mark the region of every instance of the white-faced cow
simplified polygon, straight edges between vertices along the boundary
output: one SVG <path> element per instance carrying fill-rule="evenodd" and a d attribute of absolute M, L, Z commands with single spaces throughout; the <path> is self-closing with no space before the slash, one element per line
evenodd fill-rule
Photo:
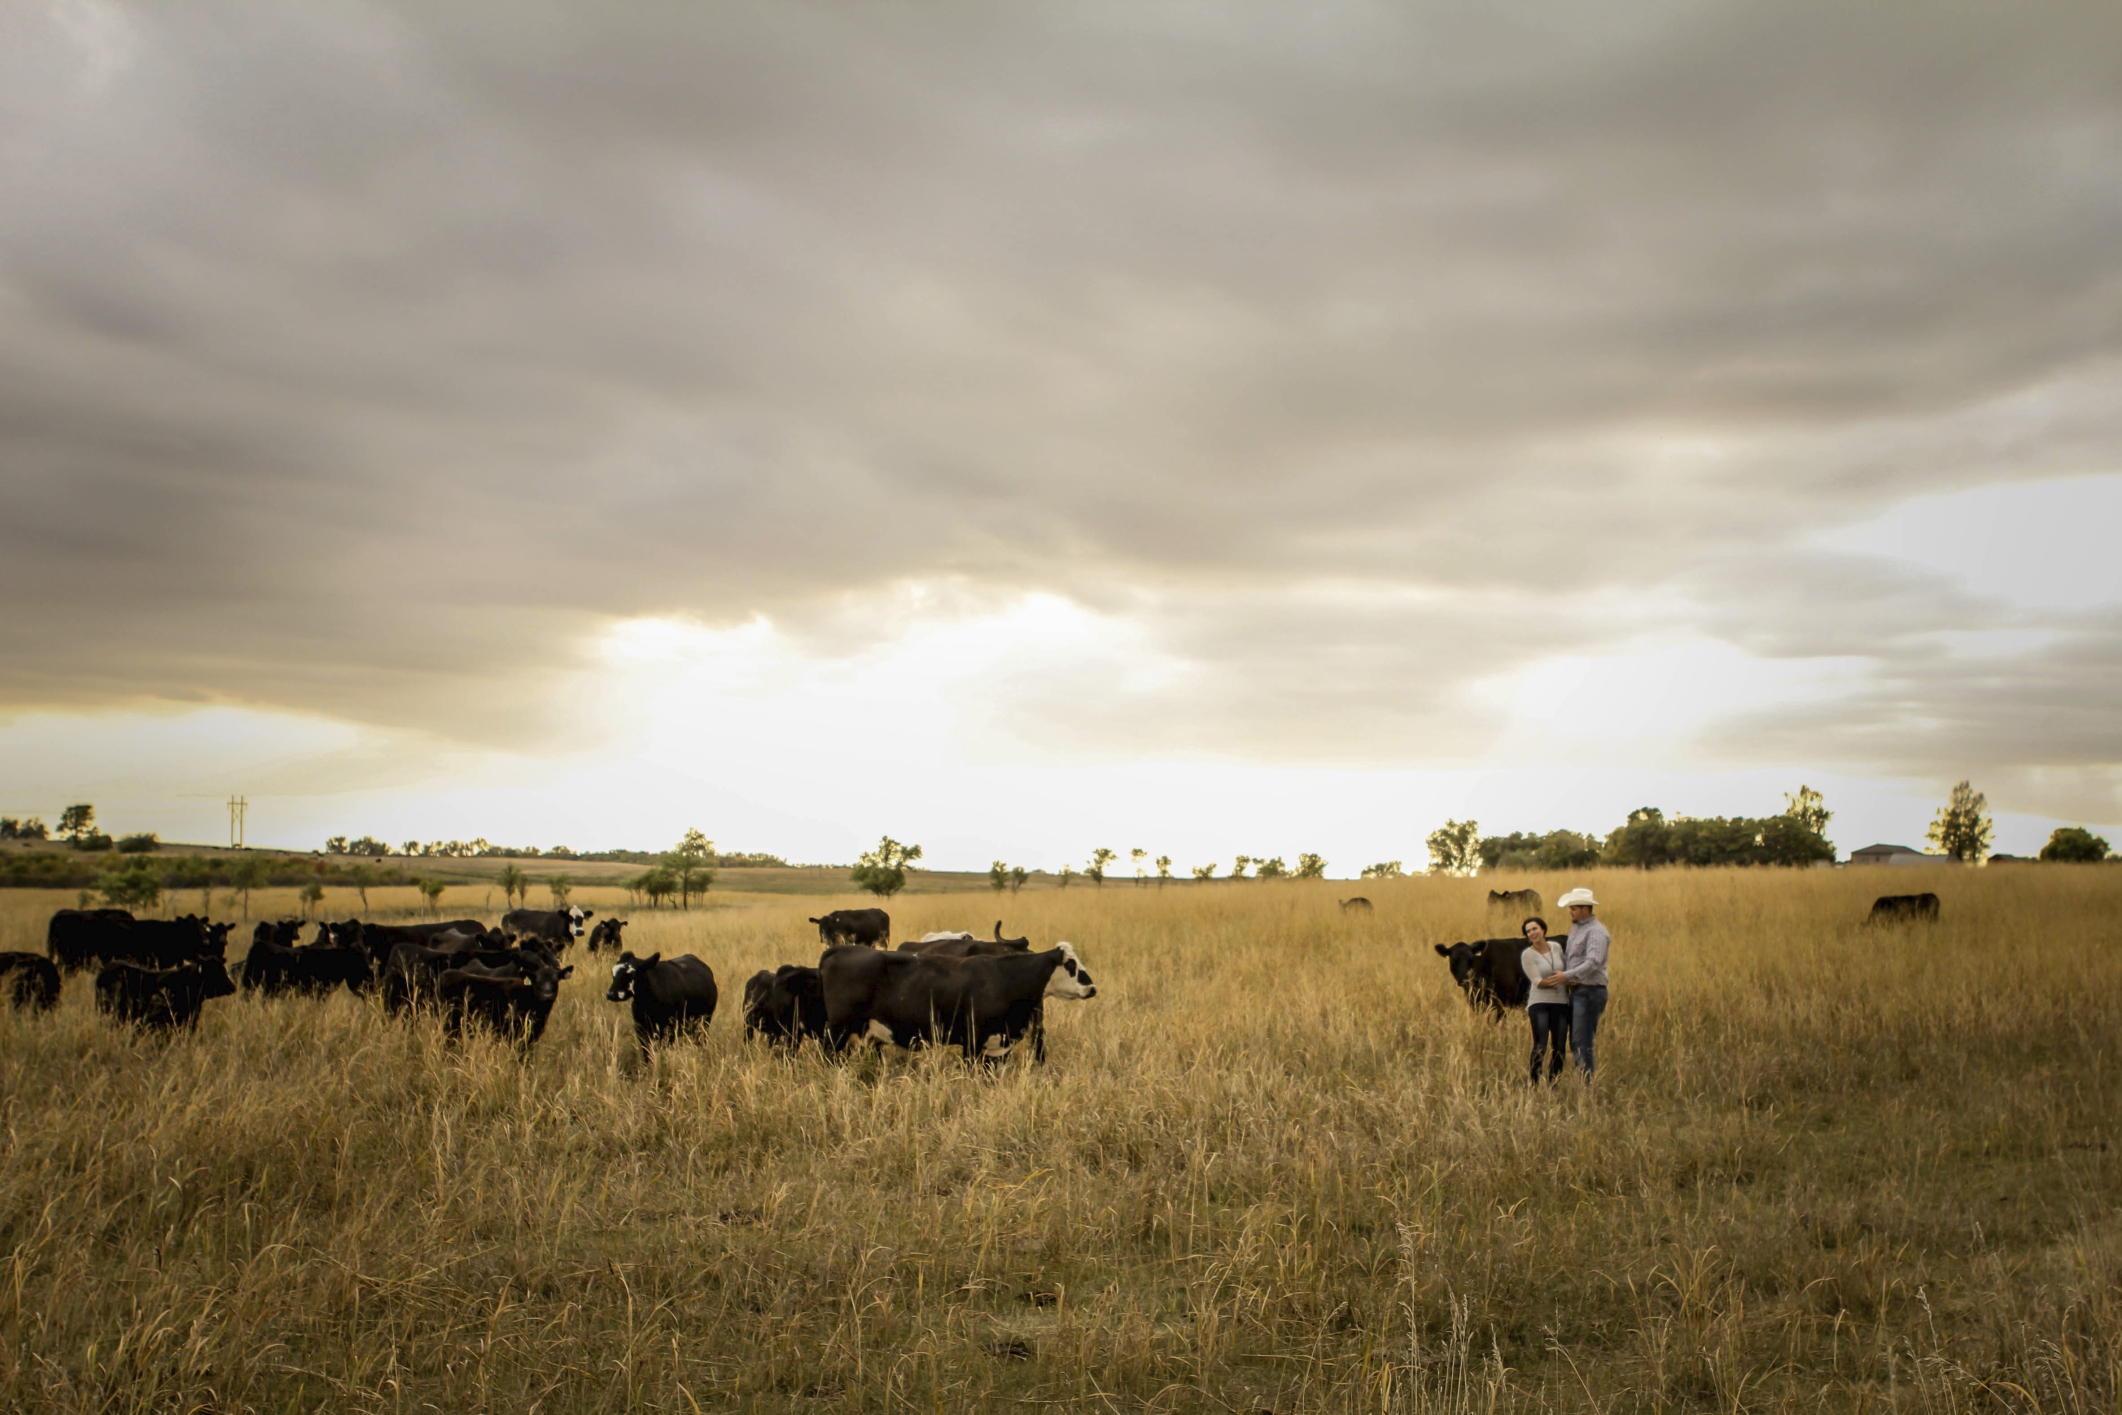
<path fill-rule="evenodd" d="M 887 946 L 890 932 L 890 917 L 886 911 L 873 908 L 831 911 L 825 916 L 807 919 L 819 928 L 821 943 L 828 948 L 842 944 L 874 946 L 881 949 Z"/>
<path fill-rule="evenodd" d="M 1499 1019 L 1507 1009 L 1523 1009 L 1531 986 L 1519 960 L 1526 943 L 1522 939 L 1490 939 L 1434 945 L 1437 955 L 1448 960 L 1453 978 L 1475 1010 L 1487 1007 Z"/>
<path fill-rule="evenodd" d="M 1029 1034 L 1037 1037 L 1046 997 L 1080 1001 L 1096 996 L 1096 987 L 1071 945 L 1065 942 L 1046 952 L 953 959 L 845 946 L 828 950 L 819 963 L 830 1034 L 835 1048 L 842 1049 L 859 1039 L 905 1047 L 933 1044 L 956 1045 L 967 1058 L 998 1065 L 1014 1044 Z"/>
<path fill-rule="evenodd" d="M 574 906 L 556 910 L 517 909 L 506 913 L 501 920 L 501 929 L 545 942 L 560 951 L 584 936 L 586 920 L 594 915 L 594 911 Z"/>
<path fill-rule="evenodd" d="M 718 1003 L 718 989 L 711 967 L 690 953 L 666 959 L 659 953 L 640 960 L 630 953 L 622 953 L 614 968 L 606 1000 L 630 1002 L 637 1041 L 646 1061 L 652 1041 L 670 1041 L 705 1030 L 711 1022 Z"/>

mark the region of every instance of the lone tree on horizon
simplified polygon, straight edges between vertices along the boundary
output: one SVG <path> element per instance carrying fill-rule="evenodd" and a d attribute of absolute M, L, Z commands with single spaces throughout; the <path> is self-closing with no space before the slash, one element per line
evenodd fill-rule
<path fill-rule="evenodd" d="M 1117 857 L 1113 850 L 1103 847 L 1099 847 L 1092 852 L 1091 860 L 1084 873 L 1094 879 L 1098 887 L 1102 888 L 1105 876 L 1106 867 Z"/>
<path fill-rule="evenodd" d="M 1455 876 L 1470 876 L 1474 874 L 1479 862 L 1478 846 L 1478 823 L 1474 820 L 1459 821 L 1448 819 L 1445 826 L 1427 836 L 1431 873 Z"/>
<path fill-rule="evenodd" d="M 850 879 L 860 888 L 875 895 L 888 898 L 904 888 L 909 867 L 922 857 L 922 847 L 918 845 L 904 845 L 888 836 L 882 837 L 878 848 L 862 855 L 858 864 L 850 873 Z"/>
<path fill-rule="evenodd" d="M 1941 808 L 1926 834 L 1926 839 L 1957 862 L 1979 862 L 1988 852 L 1992 836 L 1992 824 L 1986 810 L 1986 797 L 1972 788 L 1971 781 L 1964 780 L 1953 787 L 1947 804 Z"/>

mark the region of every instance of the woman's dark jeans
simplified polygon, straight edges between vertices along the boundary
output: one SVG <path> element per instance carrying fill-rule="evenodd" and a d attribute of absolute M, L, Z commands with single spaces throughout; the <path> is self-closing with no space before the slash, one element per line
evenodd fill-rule
<path fill-rule="evenodd" d="M 1594 1045 L 1596 1030 L 1607 1003 L 1608 989 L 1605 985 L 1578 987 L 1571 994 L 1570 1004 L 1571 1026 L 1571 1047 L 1586 1082 L 1590 1083 L 1594 1068 Z"/>
<path fill-rule="evenodd" d="M 1532 1049 L 1530 1063 L 1531 1082 L 1536 1085 L 1541 1082 L 1543 1052 L 1547 1054 L 1546 1080 L 1553 1081 L 1563 1068 L 1565 1049 L 1571 1028 L 1571 1006 L 1566 1003 L 1538 1003 L 1528 1007 L 1532 1036 Z"/>

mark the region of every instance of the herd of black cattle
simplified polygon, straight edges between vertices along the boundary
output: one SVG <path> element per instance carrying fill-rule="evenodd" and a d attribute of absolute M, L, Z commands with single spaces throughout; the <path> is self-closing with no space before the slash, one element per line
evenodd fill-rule
<path fill-rule="evenodd" d="M 302 944 L 300 920 L 258 923 L 237 979 L 226 966 L 229 925 L 189 915 L 173 920 L 137 919 L 123 909 L 60 910 L 49 921 L 46 954 L 0 953 L 0 983 L 17 1006 L 54 1007 L 65 973 L 96 967 L 95 998 L 102 1012 L 162 1033 L 192 1027 L 206 1001 L 238 992 L 323 996 L 338 990 L 379 997 L 388 1014 L 435 1011 L 453 1039 L 470 1023 L 529 1048 L 543 1034 L 563 980 L 575 971 L 561 956 L 587 932 L 586 953 L 616 953 L 606 999 L 629 1003 L 640 1049 L 706 1028 L 720 996 L 712 969 L 695 955 L 637 957 L 621 948 L 627 920 L 607 918 L 588 928 L 591 909 L 511 910 L 493 930 L 474 918 L 400 926 L 352 920 L 319 924 L 314 942 Z M 969 1058 L 997 1064 L 1018 1041 L 1030 1040 L 1035 1060 L 1044 1060 L 1044 1001 L 1094 998 L 1097 989 L 1069 943 L 1034 952 L 1026 938 L 979 939 L 969 933 L 932 933 L 889 952 L 890 918 L 883 909 L 839 910 L 807 921 L 818 927 L 823 951 L 816 966 L 788 964 L 753 974 L 744 987 L 745 1036 L 794 1047 L 811 1038 L 837 1054 L 861 1039 L 902 1046 L 953 1045 Z M 1524 1005 L 1529 984 L 1519 960 L 1523 939 L 1498 938 L 1434 945 L 1471 1006 L 1501 1015 Z M 1925 893 L 1881 897 L 1872 905 L 1868 922 L 1937 921 L 1939 897 Z M 1529 891 L 1490 892 L 1490 907 L 1540 909 L 1540 896 Z M 1344 912 L 1370 914 L 1368 899 L 1341 901 Z"/>
<path fill-rule="evenodd" d="M 586 953 L 616 953 L 606 999 L 629 1003 L 640 1049 L 704 1029 L 714 1017 L 719 995 L 712 968 L 694 954 L 638 957 L 622 948 L 626 920 L 608 918 L 589 928 L 590 909 L 511 910 L 494 929 L 473 918 L 398 926 L 353 920 L 317 924 L 314 940 L 303 943 L 301 920 L 261 921 L 234 977 L 225 958 L 232 926 L 188 915 L 172 920 L 139 919 L 120 909 L 65 909 L 51 916 L 45 954 L 0 952 L 0 983 L 17 1007 L 55 1007 L 66 974 L 93 968 L 96 1007 L 115 1018 L 161 1034 L 194 1027 L 207 1001 L 237 994 L 325 996 L 340 990 L 378 998 L 388 1015 L 439 1014 L 449 1037 L 460 1039 L 468 1023 L 530 1049 L 545 1030 L 562 981 L 575 973 L 562 956 L 587 933 Z M 1069 943 L 1034 952 L 1027 938 L 979 939 L 968 933 L 933 933 L 889 952 L 890 920 L 882 909 L 836 911 L 815 919 L 823 951 L 816 965 L 785 965 L 756 973 L 745 985 L 745 1036 L 794 1047 L 811 1038 L 836 1053 L 863 1039 L 902 1046 L 951 1045 L 992 1066 L 1026 1038 L 1044 1060 L 1044 999 L 1088 1000 L 1097 989 Z"/>

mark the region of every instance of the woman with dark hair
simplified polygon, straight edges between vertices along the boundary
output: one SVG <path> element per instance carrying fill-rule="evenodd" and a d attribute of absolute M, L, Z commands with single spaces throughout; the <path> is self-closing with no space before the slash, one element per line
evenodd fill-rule
<path fill-rule="evenodd" d="M 1521 927 L 1528 944 L 1521 954 L 1521 965 L 1530 983 L 1527 1006 L 1532 1035 L 1530 1078 L 1535 1087 L 1542 1081 L 1542 1053 L 1549 1054 L 1545 1080 L 1552 1082 L 1562 1070 L 1571 1030 L 1571 1011 L 1566 984 L 1543 988 L 1542 980 L 1562 971 L 1563 951 L 1548 938 L 1545 920 L 1537 916 L 1527 918 Z"/>

